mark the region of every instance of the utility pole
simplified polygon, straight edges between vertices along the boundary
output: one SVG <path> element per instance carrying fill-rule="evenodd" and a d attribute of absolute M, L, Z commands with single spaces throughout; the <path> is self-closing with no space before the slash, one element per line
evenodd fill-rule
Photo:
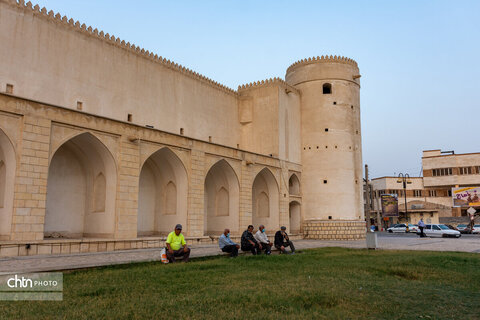
<path fill-rule="evenodd" d="M 397 184 L 398 183 L 403 183 L 403 188 L 405 204 L 405 219 L 406 229 L 407 233 L 409 231 L 408 226 L 408 217 L 407 198 L 407 184 L 411 184 L 410 177 L 408 173 L 402 174 L 404 173 L 400 173 L 398 176 Z"/>
<path fill-rule="evenodd" d="M 370 232 L 371 224 L 370 215 L 370 211 L 371 205 L 370 207 L 371 195 L 371 191 L 369 181 L 368 169 L 368 165 L 366 163 L 365 166 L 365 187 L 366 193 L 365 198 L 365 214 L 367 222 L 367 232 Z"/>

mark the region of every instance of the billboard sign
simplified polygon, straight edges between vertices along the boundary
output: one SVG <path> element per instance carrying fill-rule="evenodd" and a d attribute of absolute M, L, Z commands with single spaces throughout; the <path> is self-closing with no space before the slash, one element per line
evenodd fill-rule
<path fill-rule="evenodd" d="M 398 200 L 397 195 L 393 194 L 382 194 L 381 196 L 382 212 L 382 216 L 385 217 L 398 217 Z"/>
<path fill-rule="evenodd" d="M 480 187 L 464 187 L 462 188 L 452 188 L 453 206 L 456 207 L 463 207 L 480 206 Z"/>

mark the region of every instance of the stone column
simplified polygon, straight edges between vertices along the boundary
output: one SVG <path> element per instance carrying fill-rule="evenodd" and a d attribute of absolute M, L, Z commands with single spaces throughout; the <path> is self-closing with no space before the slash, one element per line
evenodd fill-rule
<path fill-rule="evenodd" d="M 116 211 L 116 222 L 115 239 L 133 238 L 137 237 L 137 224 L 138 202 L 138 195 L 139 177 L 140 171 L 139 142 L 130 142 L 126 136 L 122 136 L 120 144 L 119 158 L 117 163 L 118 169 Z"/>
<path fill-rule="evenodd" d="M 252 224 L 252 186 L 253 182 L 251 165 L 247 165 L 247 161 L 243 160 L 242 163 L 240 182 L 240 201 L 239 224 L 239 229 L 237 232 L 241 234 L 247 227 L 248 225 Z"/>
<path fill-rule="evenodd" d="M 48 170 L 48 155 L 50 140 L 50 131 L 51 121 L 47 119 L 24 116 L 22 135 L 17 152 L 17 166 L 15 182 L 14 199 L 14 205 L 12 221 L 12 229 L 11 240 L 42 240 L 44 236 L 44 228 L 46 201 Z"/>
<path fill-rule="evenodd" d="M 286 226 L 290 232 L 289 205 L 289 192 L 288 187 L 289 173 L 288 168 L 284 167 L 284 163 L 282 160 L 281 164 L 281 168 L 279 171 L 279 179 L 278 184 L 279 182 L 280 202 L 279 207 L 280 211 L 279 216 L 279 222 L 280 226 Z M 275 230 L 270 230 L 273 231 Z"/>
<path fill-rule="evenodd" d="M 193 148 L 191 151 L 191 167 L 189 180 L 188 195 L 187 231 L 187 236 L 204 236 L 204 199 L 205 163 L 205 152 Z"/>

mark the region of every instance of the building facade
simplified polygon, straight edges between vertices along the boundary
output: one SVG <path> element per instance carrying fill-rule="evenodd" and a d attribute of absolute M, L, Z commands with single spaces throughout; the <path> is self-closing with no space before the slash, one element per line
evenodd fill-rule
<path fill-rule="evenodd" d="M 397 177 L 379 177 L 371 180 L 372 192 L 372 208 L 371 219 L 375 220 L 375 224 L 384 227 L 384 228 L 394 223 L 407 223 L 417 224 L 422 217 L 425 223 L 439 223 L 439 217 L 442 216 L 450 215 L 451 211 L 451 207 L 442 204 L 443 201 L 437 201 L 437 197 L 432 197 L 425 189 L 423 183 L 423 177 L 411 177 L 406 180 L 409 182 L 403 190 L 403 182 Z M 392 194 L 397 195 L 398 201 L 399 217 L 382 218 L 381 194 Z"/>
<path fill-rule="evenodd" d="M 271 232 L 286 224 L 291 232 L 302 233 L 306 238 L 357 239 L 365 236 L 362 190 L 362 166 L 359 89 L 359 71 L 356 61 L 342 57 L 325 56 L 301 60 L 288 67 L 284 80 L 276 78 L 243 85 L 233 90 L 171 61 L 103 32 L 24 1 L 0 0 L 0 158 L 0 255 L 93 251 L 138 247 L 141 240 L 147 238 L 156 243 L 178 223 L 183 223 L 185 235 L 201 240 L 221 233 L 226 226 L 237 235 L 249 224 L 264 224 Z"/>
<path fill-rule="evenodd" d="M 417 223 L 421 216 L 426 222 L 434 223 L 454 221 L 458 222 L 467 220 L 457 220 L 448 218 L 461 217 L 467 218 L 467 208 L 453 207 L 452 188 L 467 187 L 480 187 L 480 153 L 457 154 L 453 151 L 442 151 L 438 149 L 423 151 L 422 159 L 423 177 L 412 177 L 408 179 L 410 183 L 406 185 L 407 217 L 408 223 Z M 405 195 L 402 184 L 397 177 L 379 177 L 371 180 L 372 190 L 372 218 L 383 225 L 400 222 L 405 222 Z M 399 217 L 386 220 L 381 220 L 381 203 L 380 198 L 382 194 L 397 194 L 399 203 Z"/>
<path fill-rule="evenodd" d="M 454 151 L 429 150 L 423 151 L 422 164 L 423 168 L 424 184 L 427 193 L 433 194 L 437 197 L 438 201 L 447 206 L 452 206 L 452 188 L 465 187 L 476 187 L 480 186 L 480 153 L 455 154 Z M 456 217 L 467 216 L 466 208 L 452 208 L 451 216 Z"/>

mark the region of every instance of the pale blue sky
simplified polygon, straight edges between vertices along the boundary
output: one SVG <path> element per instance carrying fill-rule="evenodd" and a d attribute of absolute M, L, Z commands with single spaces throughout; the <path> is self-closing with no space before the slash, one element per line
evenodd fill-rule
<path fill-rule="evenodd" d="M 137 1 L 89 0 L 77 1 L 55 0 L 41 0 L 32 2 L 114 35 L 183 65 L 234 89 L 241 84 L 273 77 L 284 77 L 286 69 L 291 63 L 303 58 L 325 54 L 348 56 L 357 61 L 362 75 L 361 102 L 364 162 L 369 164 L 371 178 L 402 172 L 415 176 L 420 173 L 422 150 L 432 149 L 453 150 L 457 153 L 480 152 L 480 1 L 239 1 Z"/>

